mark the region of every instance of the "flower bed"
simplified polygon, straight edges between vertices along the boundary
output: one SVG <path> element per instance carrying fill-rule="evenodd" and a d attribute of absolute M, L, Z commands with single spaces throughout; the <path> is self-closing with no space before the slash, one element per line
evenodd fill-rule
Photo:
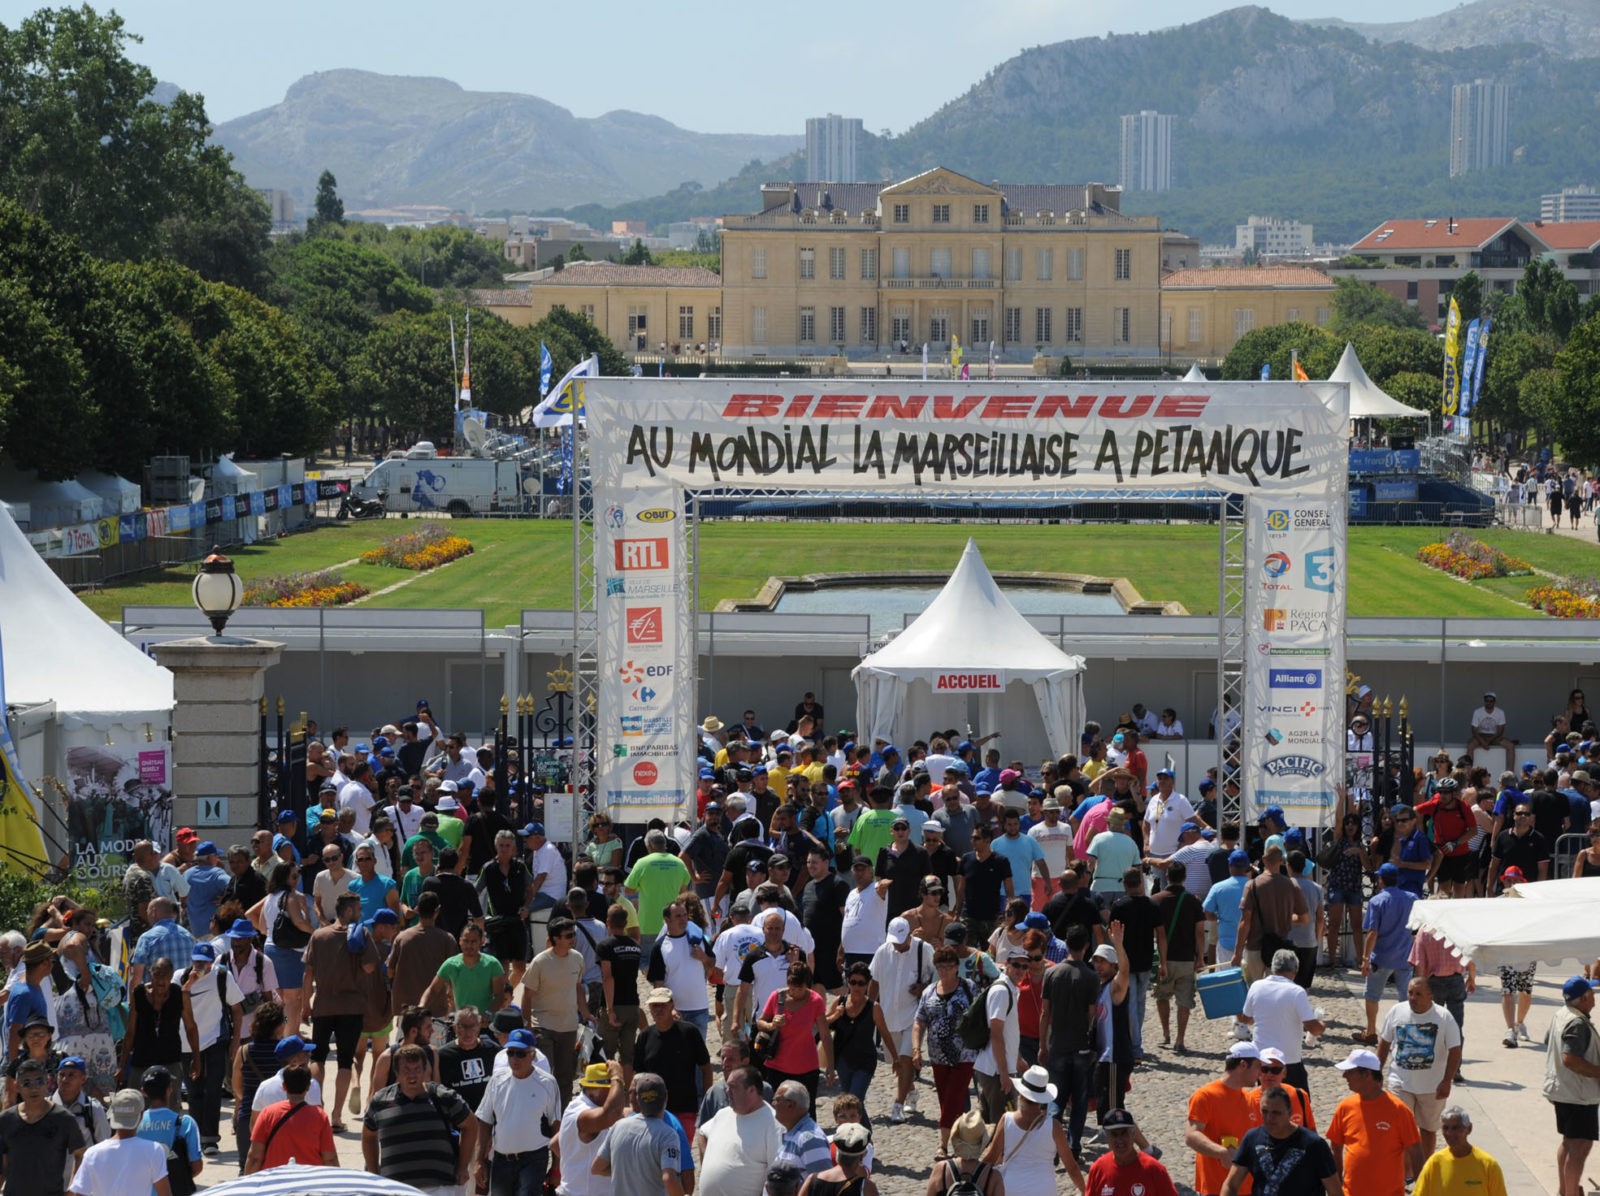
<path fill-rule="evenodd" d="M 260 607 L 299 608 L 336 606 L 352 602 L 369 594 L 368 587 L 347 580 L 332 570 L 275 575 L 254 581 L 245 588 L 242 605 Z"/>
<path fill-rule="evenodd" d="M 1553 617 L 1562 618 L 1600 618 L 1600 582 L 1594 578 L 1582 579 L 1563 578 L 1557 581 L 1532 588 L 1526 592 L 1526 601 L 1533 607 Z"/>
<path fill-rule="evenodd" d="M 388 538 L 376 548 L 365 553 L 360 557 L 361 563 L 422 571 L 426 571 L 473 553 L 475 547 L 463 537 L 450 533 L 443 525 L 428 523 L 415 530 Z"/>
<path fill-rule="evenodd" d="M 1417 551 L 1417 559 L 1428 566 L 1467 580 L 1478 580 L 1486 578 L 1531 575 L 1533 571 L 1528 563 L 1505 553 L 1482 541 L 1469 538 L 1463 533 L 1458 532 L 1451 535 L 1447 541 L 1425 545 Z"/>

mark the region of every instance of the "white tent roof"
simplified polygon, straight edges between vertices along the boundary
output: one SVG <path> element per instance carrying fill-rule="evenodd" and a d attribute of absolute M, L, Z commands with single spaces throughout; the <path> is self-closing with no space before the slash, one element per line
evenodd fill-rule
<path fill-rule="evenodd" d="M 1463 959 L 1470 959 L 1481 969 L 1504 966 L 1524 968 L 1536 962 L 1558 963 L 1571 957 L 1589 961 L 1600 955 L 1600 920 L 1594 916 L 1594 887 L 1587 878 L 1516 885 L 1516 896 L 1477 899 L 1419 900 L 1412 906 L 1409 929 L 1429 928 Z"/>
<path fill-rule="evenodd" d="M 1348 383 L 1350 394 L 1350 418 L 1427 418 L 1429 413 L 1408 406 L 1393 398 L 1373 383 L 1361 364 L 1351 343 L 1347 342 L 1339 362 L 1328 381 Z"/>
<path fill-rule="evenodd" d="M 1204 383 L 1210 381 L 1208 379 L 1197 363 L 1194 363 L 1180 381 L 1189 382 L 1195 382 Z"/>
<path fill-rule="evenodd" d="M 97 519 L 107 512 L 107 501 L 74 481 L 46 482 L 30 472 L 19 471 L 8 464 L 0 465 L 0 497 L 26 508 L 32 532 L 54 527 L 72 526 Z"/>
<path fill-rule="evenodd" d="M 58 722 L 62 727 L 136 725 L 149 721 L 165 725 L 174 704 L 172 674 L 114 631 L 71 593 L 41 558 L 7 512 L 0 510 L 0 664 L 7 701 L 25 703 L 55 700 Z"/>
<path fill-rule="evenodd" d="M 916 620 L 883 648 L 864 659 L 851 673 L 857 687 L 858 739 L 892 738 L 908 729 L 959 724 L 968 697 L 978 698 L 981 725 L 1004 729 L 1011 751 L 1024 758 L 1033 750 L 1059 754 L 1075 748 L 1084 717 L 1082 657 L 1067 654 L 1029 624 L 1001 592 L 971 539 L 946 585 Z"/>
<path fill-rule="evenodd" d="M 141 488 L 136 484 L 117 475 L 91 471 L 78 474 L 77 482 L 90 491 L 102 497 L 110 507 L 105 514 L 131 514 L 139 510 L 141 498 Z"/>

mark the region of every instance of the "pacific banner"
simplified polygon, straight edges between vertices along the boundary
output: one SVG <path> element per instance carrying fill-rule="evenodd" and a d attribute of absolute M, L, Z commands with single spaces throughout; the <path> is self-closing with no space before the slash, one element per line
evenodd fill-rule
<path fill-rule="evenodd" d="M 683 526 L 686 492 L 716 491 L 970 502 L 998 498 L 1218 502 L 1224 495 L 1242 496 L 1250 510 L 1324 510 L 1323 537 L 1341 546 L 1347 484 L 1348 388 L 1339 383 L 1008 383 L 910 380 L 752 380 L 595 378 L 586 395 L 595 512 L 600 689 L 599 802 L 670 809 L 669 796 L 695 789 L 693 617 Z M 1337 618 L 1318 619 L 1284 647 L 1330 647 L 1344 623 L 1344 569 L 1327 571 L 1331 591 L 1310 589 Z M 1320 761 L 1303 786 L 1307 813 L 1322 800 L 1317 785 L 1338 774 L 1342 735 L 1306 749 Z M 1328 665 L 1304 699 L 1332 709 L 1342 693 L 1342 670 Z M 1274 550 L 1265 540 L 1249 539 L 1245 564 L 1254 576 Z M 1254 734 L 1253 691 L 1240 712 L 1247 734 Z M 1271 677 L 1252 669 L 1246 684 L 1258 691 Z M 670 722 L 644 707 L 668 700 Z M 659 603 L 662 643 L 647 613 Z M 1247 769 L 1244 797 L 1250 810 L 1253 779 Z M 673 626 L 682 630 L 676 647 L 664 639 Z M 1288 791 L 1289 778 L 1274 778 L 1273 792 Z M 1283 607 L 1310 610 L 1309 598 Z"/>

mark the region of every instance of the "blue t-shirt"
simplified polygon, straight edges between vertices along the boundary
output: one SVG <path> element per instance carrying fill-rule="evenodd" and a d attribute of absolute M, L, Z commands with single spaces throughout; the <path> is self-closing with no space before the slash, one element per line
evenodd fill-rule
<path fill-rule="evenodd" d="M 1415 830 L 1401 841 L 1398 856 L 1399 860 L 1411 863 L 1418 863 L 1430 861 L 1432 857 L 1432 845 L 1426 834 L 1420 830 Z M 1418 869 L 1404 869 L 1400 869 L 1400 887 L 1407 892 L 1419 897 L 1423 895 L 1426 876 L 1426 872 Z"/>
<path fill-rule="evenodd" d="M 1386 887 L 1370 898 L 1363 916 L 1363 931 L 1377 930 L 1376 944 L 1371 957 L 1372 966 L 1387 968 L 1403 967 L 1407 964 L 1412 944 L 1412 938 L 1407 926 L 1412 906 L 1417 899 L 1413 893 L 1398 887 Z"/>
<path fill-rule="evenodd" d="M 13 987 L 6 1004 L 4 1017 L 6 1038 L 9 1042 L 9 1031 L 12 1026 L 22 1027 L 33 1016 L 48 1018 L 48 1008 L 41 988 L 25 983 L 19 983 Z"/>
<path fill-rule="evenodd" d="M 393 879 L 376 873 L 370 881 L 365 881 L 358 875 L 349 881 L 348 886 L 349 891 L 360 896 L 362 907 L 362 921 L 370 921 L 378 911 L 387 907 L 387 893 L 395 888 Z"/>
<path fill-rule="evenodd" d="M 694 1163 L 689 1140 L 681 1121 L 671 1111 L 664 1111 L 662 1116 L 664 1121 L 677 1133 L 679 1140 L 680 1158 L 683 1162 L 680 1174 L 692 1173 L 694 1169 Z"/>
<path fill-rule="evenodd" d="M 1016 895 L 1023 896 L 1031 893 L 1033 864 L 1044 860 L 1043 850 L 1038 841 L 1024 834 L 1019 834 L 1015 839 L 1003 834 L 992 841 L 993 851 L 1010 863 Z"/>
<path fill-rule="evenodd" d="M 221 897 L 231 880 L 229 873 L 217 866 L 199 866 L 189 870 L 186 875 L 189 885 L 189 892 L 186 901 L 191 932 L 199 938 L 209 938 L 211 934 L 211 924 Z"/>
<path fill-rule="evenodd" d="M 187 1146 L 188 1159 L 191 1163 L 202 1158 L 200 1137 L 197 1125 L 192 1118 L 171 1108 L 164 1107 L 148 1110 L 143 1114 L 135 1137 L 154 1142 L 168 1149 L 172 1147 L 177 1136 L 181 1135 Z M 155 1191 L 153 1186 L 151 1190 L 153 1196 Z"/>
<path fill-rule="evenodd" d="M 1204 912 L 1216 915 L 1218 919 L 1218 941 L 1217 952 L 1219 963 L 1224 955 L 1231 956 L 1235 948 L 1241 916 L 1241 905 L 1248 876 L 1230 876 L 1212 885 L 1202 905 Z"/>

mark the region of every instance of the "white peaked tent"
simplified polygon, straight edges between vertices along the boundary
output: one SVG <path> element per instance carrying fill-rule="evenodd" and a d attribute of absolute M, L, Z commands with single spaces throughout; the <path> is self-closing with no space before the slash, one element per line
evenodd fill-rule
<path fill-rule="evenodd" d="M 100 496 L 107 504 L 106 515 L 136 513 L 141 507 L 141 487 L 117 475 L 91 471 L 80 473 L 76 480 L 91 492 Z"/>
<path fill-rule="evenodd" d="M 1194 363 L 1180 381 L 1186 382 L 1207 383 L 1208 379 L 1197 363 Z"/>
<path fill-rule="evenodd" d="M 1339 362 L 1328 381 L 1348 383 L 1350 393 L 1350 418 L 1428 418 L 1428 412 L 1407 406 L 1393 398 L 1373 383 L 1358 359 L 1352 344 L 1348 341 Z"/>
<path fill-rule="evenodd" d="M 1085 716 L 1082 657 L 1067 654 L 1029 624 L 1001 592 L 971 539 L 947 583 L 922 614 L 882 649 L 865 658 L 851 673 L 857 688 L 857 740 L 916 738 L 936 728 L 974 726 L 1003 731 L 1006 756 L 1031 760 L 1075 751 Z M 977 700 L 976 719 L 970 713 L 969 699 Z"/>

